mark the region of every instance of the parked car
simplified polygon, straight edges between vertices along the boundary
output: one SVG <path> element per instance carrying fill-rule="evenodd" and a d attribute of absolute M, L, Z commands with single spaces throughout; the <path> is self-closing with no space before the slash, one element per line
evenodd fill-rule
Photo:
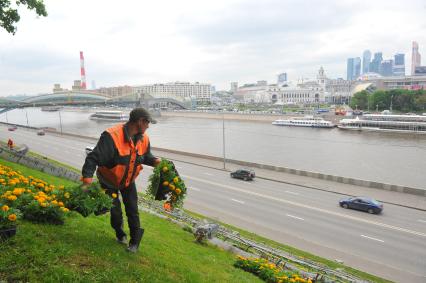
<path fill-rule="evenodd" d="M 45 134 L 45 131 L 43 130 L 39 130 L 38 132 L 37 130 L 37 135 L 42 136 L 46 135 Z"/>
<path fill-rule="evenodd" d="M 358 210 L 365 211 L 371 214 L 378 214 L 382 212 L 383 208 L 383 204 L 372 198 L 364 197 L 348 197 L 350 198 L 346 198 L 339 201 L 339 205 L 344 208 L 349 209 L 353 209 Z"/>
<path fill-rule="evenodd" d="M 93 151 L 94 147 L 95 146 L 86 146 L 85 151 L 86 155 L 90 154 L 89 153 Z"/>
<path fill-rule="evenodd" d="M 13 131 L 17 130 L 17 126 L 10 126 L 8 129 L 8 131 Z"/>
<path fill-rule="evenodd" d="M 234 178 L 242 179 L 246 181 L 252 180 L 255 178 L 255 174 L 253 170 L 249 169 L 242 168 L 244 169 L 239 169 L 235 171 L 230 173 L 230 175 L 233 179 Z"/>

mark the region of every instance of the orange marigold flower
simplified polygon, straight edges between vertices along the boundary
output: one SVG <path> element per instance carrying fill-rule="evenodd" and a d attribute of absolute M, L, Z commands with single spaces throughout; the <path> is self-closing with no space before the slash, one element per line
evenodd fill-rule
<path fill-rule="evenodd" d="M 8 195 L 8 200 L 13 201 L 14 201 L 18 198 L 14 195 L 10 195 L 9 197 Z"/>
<path fill-rule="evenodd" d="M 3 205 L 2 207 L 2 211 L 8 211 L 9 209 L 9 207 L 7 205 Z"/>
<path fill-rule="evenodd" d="M 177 188 L 179 189 L 175 189 L 177 190 L 175 191 L 178 196 L 181 192 L 181 189 Z"/>
<path fill-rule="evenodd" d="M 16 214 L 10 214 L 8 217 L 9 220 L 12 221 L 16 221 L 17 217 Z"/>
<path fill-rule="evenodd" d="M 64 203 L 62 202 L 58 202 L 58 206 L 63 207 L 64 205 Z"/>

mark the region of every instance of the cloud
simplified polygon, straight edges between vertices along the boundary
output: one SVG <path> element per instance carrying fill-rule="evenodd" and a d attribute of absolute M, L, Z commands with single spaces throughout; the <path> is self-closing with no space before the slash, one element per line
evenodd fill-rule
<path fill-rule="evenodd" d="M 190 0 L 174 1 L 170 0 L 140 1 L 122 0 L 119 4 L 115 1 L 47 0 L 48 18 L 37 18 L 33 12 L 22 10 L 22 18 L 18 25 L 18 32 L 14 37 L 0 30 L 0 61 L 1 83 L 0 96 L 12 94 L 16 91 L 32 94 L 50 91 L 54 83 L 60 83 L 65 87 L 70 87 L 74 79 L 79 79 L 79 50 L 85 51 L 87 84 L 94 80 L 97 86 L 133 85 L 174 81 L 180 80 L 209 82 L 221 89 L 228 89 L 230 81 L 237 81 L 241 84 L 263 79 L 274 82 L 276 74 L 286 71 L 291 79 L 302 77 L 314 77 L 319 67 L 323 66 L 330 77 L 345 77 L 347 57 L 361 56 L 365 49 L 383 52 L 386 59 L 398 52 L 406 52 L 406 61 L 410 62 L 411 41 L 416 40 L 420 45 L 420 52 L 426 57 L 426 36 L 424 32 L 426 24 L 426 9 L 424 1 L 385 0 L 369 1 L 342 0 L 338 1 L 324 0 L 298 1 L 294 0 L 218 0 L 212 1 Z"/>

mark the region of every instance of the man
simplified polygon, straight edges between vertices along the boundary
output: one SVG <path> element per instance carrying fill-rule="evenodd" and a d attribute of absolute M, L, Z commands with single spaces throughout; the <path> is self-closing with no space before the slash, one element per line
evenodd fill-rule
<path fill-rule="evenodd" d="M 9 138 L 8 141 L 7 146 L 8 144 L 9 149 L 12 150 L 14 146 L 14 144 L 12 140 L 12 139 Z"/>
<path fill-rule="evenodd" d="M 111 197 L 113 195 L 113 206 L 111 209 L 111 225 L 116 233 L 117 242 L 127 245 L 127 236 L 123 229 L 123 219 L 120 200 L 117 198 L 119 191 L 122 197 L 128 221 L 128 225 L 130 230 L 130 239 L 127 250 L 134 253 L 138 251 L 139 244 L 142 238 L 144 231 L 140 226 L 140 222 L 137 201 L 137 193 L 135 180 L 142 168 L 142 164 L 156 167 L 161 160 L 153 156 L 150 151 L 150 146 L 149 137 L 144 133 L 149 127 L 149 123 L 156 123 L 148 111 L 143 108 L 136 108 L 131 111 L 128 122 L 124 124 L 120 124 L 110 128 L 103 132 L 95 148 L 87 156 L 82 169 L 82 179 L 84 185 L 90 184 L 97 166 L 97 176 L 101 185 Z"/>

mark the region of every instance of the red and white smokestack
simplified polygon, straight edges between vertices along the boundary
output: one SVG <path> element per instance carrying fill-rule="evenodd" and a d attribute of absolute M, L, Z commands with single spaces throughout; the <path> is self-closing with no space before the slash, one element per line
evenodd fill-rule
<path fill-rule="evenodd" d="M 84 58 L 83 53 L 84 52 L 80 51 L 80 59 L 81 75 L 81 87 L 82 89 L 86 89 L 86 80 L 84 64 Z"/>

